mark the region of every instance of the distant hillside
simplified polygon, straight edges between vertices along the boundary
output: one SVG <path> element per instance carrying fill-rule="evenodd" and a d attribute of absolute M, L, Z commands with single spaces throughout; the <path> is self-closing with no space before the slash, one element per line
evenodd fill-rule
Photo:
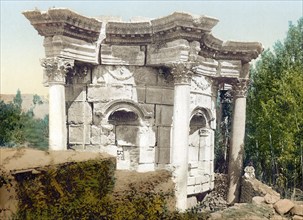
<path fill-rule="evenodd" d="M 44 116 L 48 114 L 49 110 L 49 103 L 47 98 L 39 95 L 43 103 L 41 104 L 37 104 L 35 108 L 34 109 L 34 117 L 37 118 L 44 118 Z M 29 110 L 34 107 L 33 100 L 33 98 L 34 94 L 21 94 L 22 100 L 22 110 L 25 112 Z M 14 102 L 13 101 L 13 100 L 16 95 L 14 94 L 0 94 L 0 100 L 2 100 L 6 103 Z"/>

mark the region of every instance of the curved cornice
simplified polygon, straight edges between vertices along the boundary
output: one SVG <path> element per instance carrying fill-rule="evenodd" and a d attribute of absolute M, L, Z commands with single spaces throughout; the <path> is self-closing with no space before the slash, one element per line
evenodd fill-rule
<path fill-rule="evenodd" d="M 139 43 L 143 44 L 156 43 L 159 41 L 165 41 L 177 39 L 200 40 L 204 33 L 210 32 L 213 27 L 218 23 L 218 20 L 216 19 L 204 16 L 193 16 L 189 14 L 185 13 L 178 12 L 174 12 L 173 14 L 160 18 L 152 20 L 149 22 L 138 22 L 134 23 L 120 22 L 108 22 L 106 29 L 106 43 L 129 44 L 134 44 Z"/>
<path fill-rule="evenodd" d="M 45 12 L 37 10 L 26 11 L 22 13 L 31 23 L 41 36 L 50 37 L 57 35 L 61 35 L 83 40 L 87 42 L 92 42 L 97 41 L 99 36 L 102 23 L 95 19 L 86 17 L 78 14 L 68 9 L 62 8 L 53 8 Z"/>
<path fill-rule="evenodd" d="M 240 60 L 244 63 L 249 62 L 253 59 L 257 58 L 263 49 L 261 44 L 257 42 L 241 42 L 229 41 L 225 42 L 214 37 L 211 33 L 212 28 L 218 23 L 217 19 L 204 16 L 194 16 L 190 14 L 181 12 L 176 12 L 168 16 L 148 21 L 136 22 L 110 22 L 106 23 L 105 32 L 106 37 L 102 43 L 108 45 L 141 46 L 151 45 L 157 50 L 166 47 L 166 43 L 181 39 L 189 42 L 196 41 L 200 43 L 201 50 L 198 55 L 206 58 L 210 58 L 218 60 Z M 22 12 L 28 18 L 39 34 L 46 37 L 50 36 L 61 35 L 83 40 L 87 42 L 96 42 L 100 34 L 102 22 L 93 18 L 88 18 L 78 14 L 68 9 L 53 8 L 45 12 L 37 10 Z"/>
<path fill-rule="evenodd" d="M 257 58 L 259 55 L 263 50 L 262 44 L 258 42 L 244 42 L 228 41 L 224 42 L 219 39 L 215 38 L 212 34 L 208 33 L 209 34 L 205 34 L 201 42 L 201 48 L 200 55 L 211 58 L 218 59 L 241 60 L 245 62 L 249 62 L 253 59 Z"/>

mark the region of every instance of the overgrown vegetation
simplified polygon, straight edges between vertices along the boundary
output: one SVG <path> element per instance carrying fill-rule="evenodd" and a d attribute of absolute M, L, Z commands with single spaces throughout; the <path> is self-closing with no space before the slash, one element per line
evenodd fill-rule
<path fill-rule="evenodd" d="M 49 122 L 47 114 L 43 119 L 38 119 L 34 117 L 33 111 L 36 106 L 43 103 L 41 99 L 38 95 L 33 95 L 33 103 L 32 107 L 29 111 L 25 112 L 22 111 L 22 99 L 20 90 L 18 90 L 16 95 L 11 103 L 6 104 L 4 101 L 0 100 L 0 146 L 12 147 L 24 145 L 29 145 L 32 147 L 40 149 L 47 149 L 48 145 L 48 124 Z"/>
<path fill-rule="evenodd" d="M 303 17 L 299 20 L 297 25 L 290 25 L 286 38 L 283 42 L 277 42 L 272 50 L 267 50 L 262 54 L 261 58 L 251 73 L 253 83 L 249 91 L 248 99 L 247 116 L 246 157 L 246 161 L 252 160 L 256 169 L 257 177 L 269 184 L 274 185 L 277 190 L 284 196 L 290 196 L 289 190 L 295 187 L 303 189 Z"/>
<path fill-rule="evenodd" d="M 167 199 L 173 196 L 173 192 L 157 192 L 153 190 L 147 191 L 138 189 L 135 185 L 129 185 L 129 190 L 119 196 L 113 193 L 115 182 L 114 176 L 115 168 L 115 163 L 111 160 L 90 160 L 84 162 L 72 163 L 44 168 L 38 173 L 27 172 L 16 174 L 15 177 L 17 181 L 17 191 L 19 199 L 19 206 L 18 211 L 14 217 L 16 219 L 100 219 L 156 219 L 206 219 L 207 214 L 203 213 L 197 213 L 197 210 L 191 209 L 184 213 L 174 212 L 169 211 L 167 205 Z"/>

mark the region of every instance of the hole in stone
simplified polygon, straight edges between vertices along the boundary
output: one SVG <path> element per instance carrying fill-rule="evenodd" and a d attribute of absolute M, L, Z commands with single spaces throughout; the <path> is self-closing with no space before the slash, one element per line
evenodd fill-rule
<path fill-rule="evenodd" d="M 206 121 L 204 115 L 197 113 L 199 114 L 194 115 L 191 120 L 190 123 L 190 134 L 192 134 L 196 131 L 201 128 L 206 127 Z"/>
<path fill-rule="evenodd" d="M 138 115 L 135 113 L 131 111 L 127 110 L 119 110 L 110 114 L 109 118 L 109 122 L 112 124 L 124 123 L 131 122 L 137 122 L 138 120 Z"/>

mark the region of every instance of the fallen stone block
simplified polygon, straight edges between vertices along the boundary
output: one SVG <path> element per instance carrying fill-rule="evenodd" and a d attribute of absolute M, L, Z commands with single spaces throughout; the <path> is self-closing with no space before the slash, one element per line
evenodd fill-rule
<path fill-rule="evenodd" d="M 295 215 L 292 217 L 292 220 L 303 220 L 303 216 Z"/>
<path fill-rule="evenodd" d="M 294 206 L 291 210 L 291 213 L 294 215 L 298 215 L 303 216 L 303 203 L 299 204 L 294 203 L 296 204 Z"/>
<path fill-rule="evenodd" d="M 291 201 L 287 199 L 283 199 L 281 200 L 280 200 L 274 204 L 274 208 L 278 214 L 282 215 L 288 212 L 294 207 L 294 203 Z"/>
<path fill-rule="evenodd" d="M 279 195 L 274 195 L 267 193 L 264 197 L 265 202 L 268 204 L 274 204 L 278 201 L 280 200 L 280 195 L 278 194 Z"/>
<path fill-rule="evenodd" d="M 261 204 L 265 202 L 265 201 L 264 197 L 258 196 L 256 196 L 252 198 L 252 203 L 257 204 Z"/>

